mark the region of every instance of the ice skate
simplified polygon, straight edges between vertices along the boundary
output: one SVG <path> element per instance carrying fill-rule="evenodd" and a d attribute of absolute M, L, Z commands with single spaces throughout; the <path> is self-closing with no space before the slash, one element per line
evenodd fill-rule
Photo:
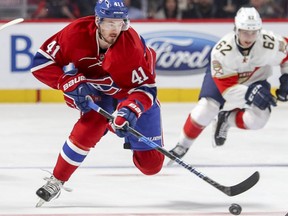
<path fill-rule="evenodd" d="M 51 178 L 46 177 L 43 179 L 47 181 L 48 182 L 36 191 L 37 196 L 41 199 L 39 201 L 36 205 L 36 207 L 40 207 L 46 202 L 48 202 L 59 197 L 61 192 L 61 190 L 62 188 L 67 191 L 71 191 L 71 189 L 65 188 L 63 186 L 64 182 L 57 179 L 53 176 L 49 177 Z"/>
<path fill-rule="evenodd" d="M 172 154 L 180 159 L 186 154 L 189 149 L 190 148 L 187 148 L 183 146 L 181 146 L 178 142 L 177 144 L 174 148 L 169 151 Z M 169 166 L 173 164 L 174 162 L 175 161 L 171 160 L 167 163 L 167 166 Z"/>
<path fill-rule="evenodd" d="M 228 123 L 228 118 L 231 112 L 229 111 L 223 111 L 219 112 L 219 113 L 215 123 L 214 124 L 214 132 L 213 147 L 221 146 L 224 145 L 225 142 L 227 137 L 228 131 L 230 127 Z"/>

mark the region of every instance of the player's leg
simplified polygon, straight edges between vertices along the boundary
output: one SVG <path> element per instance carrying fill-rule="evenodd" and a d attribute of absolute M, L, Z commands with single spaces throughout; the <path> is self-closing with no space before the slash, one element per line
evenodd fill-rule
<path fill-rule="evenodd" d="M 46 179 L 47 183 L 37 190 L 36 193 L 40 198 L 47 202 L 51 200 L 55 197 L 59 196 L 62 186 L 70 177 L 81 164 L 84 160 L 88 154 L 90 150 L 101 138 L 105 132 L 107 125 L 107 120 L 103 116 L 93 111 L 91 111 L 81 116 L 75 125 L 68 139 L 67 139 L 62 147 L 55 166 L 53 171 L 53 175 L 48 179 Z M 94 127 L 97 125 L 97 128 Z"/>
<path fill-rule="evenodd" d="M 133 161 L 136 167 L 144 174 L 148 175 L 152 175 L 158 173 L 161 169 L 163 165 L 164 159 L 164 155 L 156 150 L 153 149 L 149 146 L 143 142 L 139 141 L 139 139 L 132 135 L 128 135 L 125 139 L 126 146 L 130 145 L 129 146 L 132 151 L 133 149 Z M 153 106 L 146 112 L 141 115 L 136 124 L 135 129 L 158 145 L 163 147 L 162 127 L 160 107 L 159 102 L 155 101 Z"/>
<path fill-rule="evenodd" d="M 204 97 L 200 99 L 196 105 L 189 114 L 184 124 L 182 131 L 180 132 L 180 136 L 177 144 L 170 152 L 179 158 L 181 158 L 186 154 L 188 150 L 197 138 L 205 128 L 207 126 L 208 126 L 213 119 L 218 114 L 220 106 L 218 102 L 211 98 L 204 98 Z"/>
<path fill-rule="evenodd" d="M 238 111 L 235 117 L 235 121 L 233 121 L 233 123 L 235 122 L 235 126 L 241 129 L 256 130 L 260 129 L 264 127 L 268 121 L 270 117 L 271 112 L 268 108 L 264 110 L 262 110 L 257 107 L 253 105 L 251 107 L 244 110 Z M 230 124 L 234 126 L 232 123 Z"/>
<path fill-rule="evenodd" d="M 241 115 L 241 112 L 243 112 L 239 109 L 234 109 L 236 110 L 228 111 L 223 111 L 219 112 L 217 117 L 213 125 L 214 135 L 214 139 L 213 146 L 223 146 L 227 138 L 229 128 L 231 127 L 237 118 L 235 117 Z"/>
<path fill-rule="evenodd" d="M 62 181 L 68 181 L 70 177 L 73 173 L 81 164 L 89 153 L 90 149 L 94 147 L 105 133 L 107 126 L 107 119 L 94 111 L 91 111 L 81 116 L 81 117 L 75 125 L 69 137 L 63 146 L 58 158 L 56 165 L 54 169 L 53 174 L 56 178 Z"/>
<path fill-rule="evenodd" d="M 209 125 L 210 123 L 218 113 L 220 108 L 225 102 L 219 91 L 216 86 L 212 78 L 211 73 L 208 71 L 205 75 L 204 80 L 202 84 L 201 91 L 199 97 L 200 99 L 196 105 L 191 111 L 188 116 L 185 122 L 182 130 L 177 144 L 170 152 L 179 158 L 182 158 L 187 152 L 190 147 L 197 138 L 201 133 L 205 127 Z"/>
<path fill-rule="evenodd" d="M 269 107 L 264 110 L 259 109 L 256 105 L 252 105 L 245 109 L 240 109 L 232 111 L 228 119 L 228 124 L 232 127 L 236 127 L 240 129 L 257 130 L 263 128 L 269 120 L 271 112 L 271 108 Z"/>
<path fill-rule="evenodd" d="M 159 173 L 162 168 L 165 156 L 161 153 L 156 150 L 152 150 L 140 151 L 134 150 L 133 153 L 133 162 L 135 165 L 143 174 L 148 175 L 153 175 Z"/>
<path fill-rule="evenodd" d="M 65 142 L 61 150 L 59 155 L 51 177 L 46 179 L 47 183 L 37 190 L 36 193 L 41 199 L 47 202 L 54 198 L 58 197 L 62 188 L 64 183 L 69 180 L 71 176 L 84 160 L 88 154 L 90 150 L 90 148 L 94 147 L 105 133 L 107 129 L 107 119 L 98 113 L 94 111 L 90 111 L 82 115 L 81 116 L 74 126 L 72 131 L 69 137 Z M 103 97 L 100 103 L 99 101 L 99 105 L 108 110 L 112 111 L 112 100 L 108 97 L 106 101 Z"/>
<path fill-rule="evenodd" d="M 265 126 L 265 125 L 269 119 L 271 110 L 270 106 L 263 110 L 253 104 L 248 106 L 244 109 L 235 109 L 231 111 L 221 111 L 218 115 L 218 119 L 216 123 L 215 130 L 214 139 L 216 146 L 220 146 L 224 144 L 227 138 L 227 133 L 229 128 L 232 127 L 236 127 L 242 129 L 250 129 L 254 130 L 259 129 Z M 259 82 L 263 87 L 268 89 L 270 92 L 270 84 L 266 81 L 262 81 L 260 82 Z"/>

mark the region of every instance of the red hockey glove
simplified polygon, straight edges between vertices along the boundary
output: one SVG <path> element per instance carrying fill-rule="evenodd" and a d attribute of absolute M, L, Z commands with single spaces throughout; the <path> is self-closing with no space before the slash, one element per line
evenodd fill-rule
<path fill-rule="evenodd" d="M 65 100 L 67 105 L 73 108 L 76 108 L 80 110 L 85 113 L 91 110 L 86 99 L 87 96 L 93 96 L 94 89 L 88 82 L 87 84 L 86 77 L 81 73 L 77 73 L 77 69 L 75 69 L 65 73 L 59 80 L 58 83 L 58 88 L 63 91 Z"/>
<path fill-rule="evenodd" d="M 127 126 L 134 128 L 139 117 L 141 116 L 142 112 L 141 103 L 137 103 L 130 101 L 124 101 L 118 105 L 118 111 L 115 118 L 114 119 L 113 124 L 115 127 L 115 132 L 119 137 L 123 137 L 127 136 L 128 132 L 127 130 Z"/>

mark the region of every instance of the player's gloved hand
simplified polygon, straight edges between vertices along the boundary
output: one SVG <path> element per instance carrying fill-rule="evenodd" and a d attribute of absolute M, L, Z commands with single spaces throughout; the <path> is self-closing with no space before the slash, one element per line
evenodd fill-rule
<path fill-rule="evenodd" d="M 247 104 L 253 104 L 262 110 L 264 110 L 269 107 L 271 106 L 269 105 L 276 106 L 276 104 L 277 106 L 275 97 L 273 96 L 269 90 L 262 85 L 258 83 L 253 83 L 255 84 L 250 85 L 245 95 L 245 99 L 247 100 Z"/>
<path fill-rule="evenodd" d="M 134 128 L 138 119 L 141 115 L 142 113 L 142 109 L 136 103 L 129 101 L 123 101 L 118 108 L 118 110 L 115 118 L 114 119 L 113 124 L 115 128 L 115 133 L 120 137 L 124 137 L 128 135 L 127 125 L 128 127 Z"/>
<path fill-rule="evenodd" d="M 284 74 L 280 77 L 279 81 L 280 79 L 280 84 L 279 89 L 276 90 L 276 94 L 277 98 L 279 101 L 284 101 L 282 102 L 288 101 L 288 74 Z"/>
<path fill-rule="evenodd" d="M 86 100 L 86 96 L 91 96 L 92 98 L 94 88 L 88 83 L 87 84 L 86 78 L 82 73 L 78 73 L 77 69 L 75 69 L 65 73 L 59 80 L 58 83 L 58 88 L 63 91 L 65 100 L 67 105 L 73 108 L 79 109 L 80 110 L 85 113 L 86 112 L 90 111 L 91 109 L 88 105 L 88 101 Z"/>

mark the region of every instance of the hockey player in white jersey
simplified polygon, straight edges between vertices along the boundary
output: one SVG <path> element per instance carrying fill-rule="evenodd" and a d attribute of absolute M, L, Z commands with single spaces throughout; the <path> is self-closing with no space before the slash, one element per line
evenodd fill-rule
<path fill-rule="evenodd" d="M 267 122 L 270 116 L 272 106 L 276 106 L 276 99 L 270 92 L 271 85 L 266 80 L 272 73 L 272 66 L 280 66 L 281 70 L 280 85 L 276 92 L 277 99 L 281 101 L 288 101 L 288 75 L 287 38 L 262 29 L 262 21 L 256 8 L 240 8 L 235 17 L 235 26 L 234 31 L 223 37 L 214 47 L 211 53 L 211 65 L 210 70 L 205 75 L 198 102 L 194 108 L 189 114 L 184 126 L 177 144 L 170 152 L 181 159 L 187 152 L 191 145 L 209 123 L 218 115 L 215 125 L 214 143 L 217 147 L 223 145 L 226 140 L 228 129 L 231 127 L 254 130 L 262 128 Z"/>

